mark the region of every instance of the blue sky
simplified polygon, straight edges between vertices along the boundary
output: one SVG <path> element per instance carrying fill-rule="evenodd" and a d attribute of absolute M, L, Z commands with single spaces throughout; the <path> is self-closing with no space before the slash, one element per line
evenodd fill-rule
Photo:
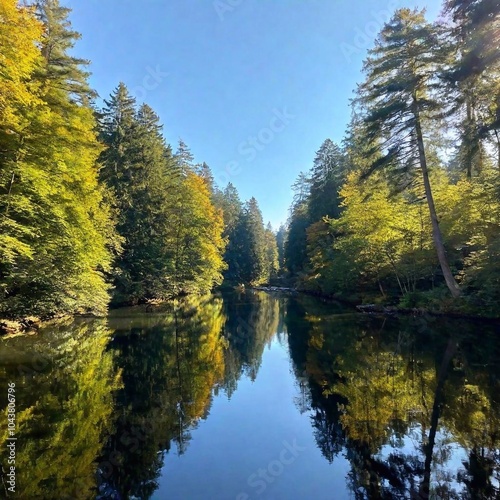
<path fill-rule="evenodd" d="M 316 151 L 327 137 L 340 143 L 350 116 L 349 101 L 358 82 L 362 80 L 361 67 L 368 48 L 372 46 L 376 34 L 390 14 L 398 7 L 426 7 L 429 19 L 434 20 L 442 6 L 438 0 L 419 2 L 407 0 L 64 0 L 60 2 L 73 9 L 71 19 L 73 27 L 83 35 L 76 48 L 77 55 L 91 60 L 91 84 L 104 99 L 122 80 L 140 102 L 147 102 L 160 115 L 167 141 L 175 147 L 180 137 L 188 144 L 198 163 L 204 161 L 210 166 L 219 185 L 233 182 L 243 200 L 256 196 L 266 221 L 270 221 L 275 228 L 286 220 L 292 196 L 291 186 L 300 171 L 310 169 Z"/>

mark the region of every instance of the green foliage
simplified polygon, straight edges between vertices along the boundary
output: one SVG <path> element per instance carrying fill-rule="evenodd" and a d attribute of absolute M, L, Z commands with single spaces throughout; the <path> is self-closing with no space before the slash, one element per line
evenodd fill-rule
<path fill-rule="evenodd" d="M 500 288 L 498 247 L 500 195 L 498 170 L 494 168 L 498 135 L 494 125 L 498 109 L 498 53 L 492 44 L 499 19 L 491 1 L 465 2 L 451 0 L 445 4 L 455 24 L 430 25 L 422 12 L 400 9 L 383 28 L 365 63 L 366 80 L 358 89 L 358 99 L 354 102 L 352 122 L 341 150 L 327 140 L 318 152 L 310 176 L 302 174 L 293 187 L 296 194 L 292 205 L 285 248 L 285 263 L 299 287 L 328 295 L 368 297 L 373 301 L 399 302 L 405 308 L 418 307 L 447 312 L 494 314 Z M 447 127 L 452 137 L 445 140 L 440 130 Z M 444 282 L 454 298 L 443 295 Z M 450 145 L 454 146 L 453 156 L 448 155 Z"/>
<path fill-rule="evenodd" d="M 239 263 L 239 275 L 238 279 L 242 283 L 257 285 L 269 279 L 266 252 L 266 238 L 261 211 L 255 198 L 251 198 L 244 206 L 236 233 L 236 239 L 238 247 Z"/>
<path fill-rule="evenodd" d="M 95 498 L 96 490 L 95 468 L 103 447 L 102 438 L 112 430 L 112 419 L 115 393 L 120 388 L 120 373 L 115 364 L 115 353 L 106 350 L 111 333 L 102 320 L 96 320 L 92 323 L 81 322 L 44 331 L 42 335 L 27 338 L 19 337 L 9 344 L 2 347 L 5 364 L 0 376 L 2 383 L 12 382 L 16 383 L 17 433 L 24 438 L 17 441 L 16 454 L 16 496 L 29 499 L 76 498 L 88 499 Z M 0 427 L 0 442 L 4 449 L 7 445 L 7 420 L 3 418 Z M 2 415 L 6 411 L 2 403 Z"/>
<path fill-rule="evenodd" d="M 105 200 L 105 192 L 98 182 L 98 169 L 96 163 L 101 147 L 96 138 L 93 112 L 85 103 L 74 100 L 74 94 L 86 95 L 84 75 L 78 68 L 80 62 L 66 55 L 77 35 L 71 31 L 67 19 L 67 9 L 61 9 L 56 1 L 39 2 L 37 12 L 44 23 L 45 35 L 40 39 L 37 25 L 31 12 L 22 7 L 8 13 L 18 18 L 13 27 L 28 16 L 27 23 L 15 38 L 19 46 L 18 56 L 24 59 L 17 75 L 23 82 L 18 91 L 32 93 L 10 103 L 17 118 L 11 122 L 9 113 L 0 115 L 0 143 L 9 145 L 2 152 L 0 163 L 0 279 L 1 292 L 0 314 L 10 316 L 33 314 L 43 316 L 64 313 L 84 312 L 103 313 L 107 305 L 109 287 L 103 275 L 110 269 L 111 257 L 108 247 L 114 236 L 109 208 Z M 39 42 L 37 57 L 32 51 L 32 45 Z M 78 80 L 77 74 L 81 76 L 79 88 L 72 85 Z M 3 8 L 12 2 L 1 2 Z M 1 38 L 0 43 L 11 43 Z"/>
<path fill-rule="evenodd" d="M 303 271 L 307 262 L 307 248 L 306 231 L 310 223 L 308 208 L 306 203 L 301 203 L 293 207 L 288 227 L 287 236 L 284 249 L 284 261 L 285 267 L 292 275 L 297 276 Z"/>
<path fill-rule="evenodd" d="M 124 84 L 120 84 L 111 96 L 101 114 L 101 135 L 108 148 L 101 155 L 102 168 L 101 177 L 113 194 L 114 203 L 118 216 L 117 230 L 123 239 L 123 251 L 116 261 L 115 282 L 116 287 L 115 302 L 136 303 L 153 299 L 164 299 L 183 293 L 204 293 L 221 282 L 221 273 L 224 268 L 222 255 L 225 245 L 222 212 L 212 204 L 212 185 L 210 169 L 204 164 L 198 175 L 192 164 L 193 158 L 186 145 L 181 141 L 178 152 L 173 156 L 162 135 L 158 117 L 148 105 L 142 105 L 137 111 L 134 102 Z"/>

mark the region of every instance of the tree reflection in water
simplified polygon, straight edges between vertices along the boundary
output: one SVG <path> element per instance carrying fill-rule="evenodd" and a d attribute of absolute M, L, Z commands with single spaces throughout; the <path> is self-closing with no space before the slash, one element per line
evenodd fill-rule
<path fill-rule="evenodd" d="M 167 453 L 188 454 L 192 433 L 201 420 L 209 418 L 214 397 L 221 393 L 231 399 L 242 378 L 257 379 L 264 350 L 276 336 L 289 354 L 296 385 L 295 410 L 309 417 L 317 445 L 335 473 L 338 458 L 346 456 L 351 468 L 346 480 L 354 498 L 406 498 L 483 499 L 499 497 L 500 451 L 500 338 L 494 326 L 430 318 L 380 318 L 346 312 L 341 306 L 306 297 L 289 297 L 249 291 L 177 301 L 148 312 L 140 308 L 115 311 L 108 320 L 82 320 L 52 329 L 38 336 L 8 339 L 0 345 L 0 382 L 16 382 L 19 439 L 17 453 L 19 498 L 35 499 L 72 498 L 151 498 L 158 489 L 160 476 L 170 474 L 164 460 Z M 7 434 L 6 419 L 1 420 L 1 446 L 5 449 Z M 265 414 L 255 425 L 265 425 Z"/>
<path fill-rule="evenodd" d="M 329 315 L 313 300 L 304 298 L 288 302 L 287 311 L 289 341 L 296 374 L 308 373 L 313 410 L 312 419 L 318 445 L 329 462 L 343 452 L 351 462 L 350 487 L 355 498 L 442 498 L 457 499 L 496 498 L 499 494 L 500 455 L 499 451 L 500 429 L 499 381 L 500 339 L 492 326 L 483 325 L 479 343 L 476 325 L 428 318 L 381 319 L 355 316 Z"/>

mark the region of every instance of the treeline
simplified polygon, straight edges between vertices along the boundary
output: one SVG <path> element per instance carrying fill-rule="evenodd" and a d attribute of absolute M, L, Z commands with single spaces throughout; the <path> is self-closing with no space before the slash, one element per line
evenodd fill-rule
<path fill-rule="evenodd" d="M 271 229 L 265 227 L 255 198 L 243 206 L 233 185 L 221 191 L 215 184 L 207 164 L 196 164 L 187 146 L 181 140 L 175 153 L 164 138 L 158 116 L 148 105 L 136 103 L 124 84 L 120 84 L 99 110 L 95 104 L 97 95 L 88 85 L 87 61 L 71 56 L 71 50 L 80 35 L 72 30 L 68 17 L 71 10 L 60 5 L 58 0 L 41 0 L 32 7 L 18 5 L 17 0 L 0 0 L 0 317 L 41 316 L 69 313 L 104 313 L 111 298 L 115 304 L 132 304 L 186 294 L 207 292 L 227 278 L 238 283 L 262 283 L 276 271 L 276 239 Z"/>
<path fill-rule="evenodd" d="M 321 293 L 372 300 L 400 301 L 406 307 L 418 306 L 497 314 L 500 291 L 500 2 L 496 0 L 469 1 L 447 0 L 444 5 L 442 19 L 433 25 L 426 20 L 424 11 L 400 9 L 382 29 L 364 64 L 365 81 L 359 84 L 352 108 L 352 120 L 341 146 L 327 139 L 318 151 L 311 170 L 300 175 L 294 186 L 295 196 L 291 209 L 285 246 L 285 269 L 301 287 Z"/>

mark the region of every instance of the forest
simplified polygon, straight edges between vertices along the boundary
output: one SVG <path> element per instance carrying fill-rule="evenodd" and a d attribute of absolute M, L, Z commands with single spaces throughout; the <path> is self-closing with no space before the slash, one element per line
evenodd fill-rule
<path fill-rule="evenodd" d="M 123 82 L 98 106 L 98 95 L 89 85 L 88 61 L 74 57 L 72 50 L 81 35 L 72 29 L 69 10 L 56 0 L 42 0 L 30 7 L 13 0 L 0 0 L 0 317 L 13 319 L 31 316 L 42 318 L 71 314 L 103 315 L 110 306 L 131 305 L 205 293 L 219 286 L 278 284 L 357 302 L 380 302 L 402 307 L 495 316 L 500 295 L 500 155 L 499 0 L 446 0 L 440 20 L 430 24 L 423 11 L 399 9 L 381 31 L 364 64 L 365 81 L 358 85 L 352 104 L 352 120 L 341 144 L 325 139 L 308 169 L 297 178 L 288 222 L 277 231 L 265 224 L 256 198 L 243 202 L 234 185 L 216 186 L 209 165 L 197 162 L 182 139 L 173 148 L 163 134 L 160 118 L 149 105 L 136 102 Z"/>
<path fill-rule="evenodd" d="M 284 251 L 285 266 L 300 288 L 333 296 L 446 312 L 497 315 L 500 296 L 500 27 L 498 0 L 448 0 L 444 3 L 442 19 L 433 24 L 426 20 L 424 11 L 399 9 L 384 27 L 364 63 L 365 80 L 358 85 L 352 104 L 352 118 L 342 144 L 326 139 L 318 150 L 311 169 L 300 174 L 293 187 L 295 193 Z"/>
<path fill-rule="evenodd" d="M 234 186 L 230 184 L 223 189 L 215 187 L 209 165 L 195 162 L 187 145 L 181 139 L 175 152 L 163 136 L 159 118 L 147 104 L 138 104 L 121 82 L 100 109 L 95 105 L 97 94 L 88 85 L 87 61 L 73 57 L 70 52 L 80 35 L 73 31 L 69 19 L 70 10 L 55 0 L 43 0 L 32 7 L 20 6 L 16 0 L 0 0 L 0 185 L 0 280 L 1 286 L 0 317 L 13 318 L 31 316 L 44 318 L 67 314 L 102 314 L 111 305 L 136 304 L 190 294 L 207 293 L 226 278 L 238 283 L 260 284 L 277 271 L 278 254 L 274 232 L 264 225 L 258 203 L 254 198 L 243 204 Z"/>

